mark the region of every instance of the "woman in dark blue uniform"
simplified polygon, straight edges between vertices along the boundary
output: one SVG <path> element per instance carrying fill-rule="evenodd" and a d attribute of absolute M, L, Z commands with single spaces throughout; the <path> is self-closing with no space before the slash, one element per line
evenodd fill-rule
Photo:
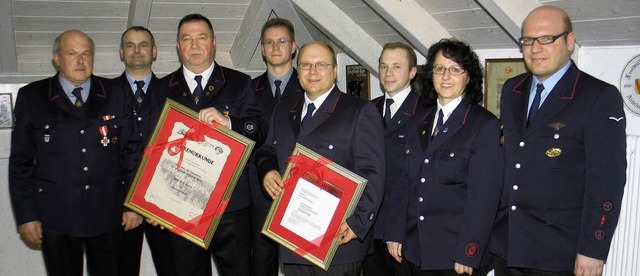
<path fill-rule="evenodd" d="M 412 275 L 444 275 L 471 274 L 482 265 L 485 255 L 501 191 L 503 164 L 503 153 L 499 142 L 500 130 L 498 118 L 478 104 L 482 101 L 482 68 L 477 56 L 466 43 L 450 39 L 444 39 L 430 47 L 425 68 L 424 98 L 427 105 L 422 116 L 414 116 L 408 126 L 406 155 L 407 159 L 407 178 L 402 187 L 392 194 L 392 214 L 396 215 L 395 227 L 388 226 L 390 230 L 385 236 L 391 254 L 397 261 L 408 261 Z"/>

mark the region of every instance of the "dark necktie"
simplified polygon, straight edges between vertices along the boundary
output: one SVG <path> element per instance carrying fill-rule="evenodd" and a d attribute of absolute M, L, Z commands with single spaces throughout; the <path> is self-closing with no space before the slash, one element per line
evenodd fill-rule
<path fill-rule="evenodd" d="M 443 121 L 444 115 L 442 110 L 441 108 L 438 114 L 438 119 L 436 125 L 436 126 L 433 132 L 432 139 L 437 135 L 438 135 L 440 131 L 444 128 L 443 125 Z"/>
<path fill-rule="evenodd" d="M 539 107 L 541 99 L 541 94 L 544 89 L 544 87 L 542 83 L 538 83 L 536 89 L 536 94 L 535 94 L 533 102 L 530 108 L 528 116 L 527 123 L 531 122 L 534 117 L 539 109 Z"/>
<path fill-rule="evenodd" d="M 203 93 L 203 88 L 201 84 L 202 78 L 202 76 L 200 75 L 196 75 L 194 78 L 195 82 L 196 80 L 197 85 L 195 89 L 192 94 L 194 100 L 196 104 L 197 104 L 199 100 Z"/>
<path fill-rule="evenodd" d="M 83 89 L 82 87 L 78 87 L 73 89 L 72 93 L 76 98 L 76 100 L 74 104 L 76 108 L 80 108 L 83 106 L 84 102 L 82 98 L 81 92 Z"/>
<path fill-rule="evenodd" d="M 385 126 L 390 121 L 392 116 L 391 115 L 390 105 L 394 103 L 394 100 L 390 98 L 388 99 L 386 99 L 385 112 L 384 116 L 384 120 Z"/>
<path fill-rule="evenodd" d="M 303 129 L 305 124 L 309 122 L 316 108 L 314 104 L 313 103 L 309 103 L 307 107 L 307 112 L 304 117 L 301 121 L 300 126 L 301 129 Z"/>
<path fill-rule="evenodd" d="M 137 88 L 134 95 L 138 104 L 141 104 L 144 98 L 144 93 L 143 89 L 145 82 L 142 80 L 138 81 L 134 81 L 135 85 L 136 83 Z"/>
<path fill-rule="evenodd" d="M 276 88 L 275 89 L 275 93 L 274 98 L 276 103 L 278 103 L 280 99 L 282 93 L 281 92 L 280 86 L 282 82 L 281 80 L 275 80 L 274 83 Z"/>

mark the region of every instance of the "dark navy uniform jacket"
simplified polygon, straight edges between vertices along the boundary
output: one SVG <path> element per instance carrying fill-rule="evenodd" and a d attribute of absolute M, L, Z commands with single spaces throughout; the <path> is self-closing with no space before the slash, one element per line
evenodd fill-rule
<path fill-rule="evenodd" d="M 20 89 L 17 97 L 15 111 L 16 122 L 13 134 L 9 169 L 10 177 L 10 191 L 17 225 L 32 221 L 41 221 L 44 232 L 80 237 L 90 237 L 119 229 L 122 219 L 124 192 L 129 187 L 139 160 L 140 140 L 132 120 L 131 99 L 132 95 L 121 90 L 113 89 L 111 81 L 95 76 L 91 76 L 91 87 L 87 101 L 81 109 L 76 109 L 63 90 L 57 76 L 29 84 Z"/>
<path fill-rule="evenodd" d="M 492 241 L 492 252 L 506 259 L 509 266 L 531 268 L 552 271 L 573 271 L 576 253 L 605 261 L 618 219 L 625 182 L 626 156 L 625 116 L 621 97 L 616 88 L 581 71 L 573 63 L 547 97 L 529 126 L 526 125 L 528 98 L 533 76 L 529 74 L 520 75 L 507 81 L 503 87 L 501 99 L 501 122 L 503 126 L 506 160 L 504 189 Z"/>
<path fill-rule="evenodd" d="M 382 120 L 373 103 L 342 93 L 336 86 L 330 93 L 321 106 L 317 110 L 304 129 L 300 130 L 300 118 L 304 101 L 304 94 L 298 94 L 286 101 L 282 101 L 275 107 L 266 143 L 256 154 L 256 161 L 260 180 L 268 171 L 277 170 L 283 175 L 287 165 L 286 161 L 293 151 L 297 142 L 364 178 L 368 181 L 354 212 L 346 221 L 358 238 L 338 247 L 331 264 L 342 264 L 363 261 L 370 244 L 373 240 L 370 232 L 383 196 L 385 174 L 383 130 Z M 281 261 L 285 263 L 312 264 L 292 251 L 280 245 Z"/>
<path fill-rule="evenodd" d="M 219 111 L 227 114 L 231 120 L 232 130 L 256 142 L 256 147 L 262 144 L 267 133 L 266 120 L 260 109 L 260 105 L 251 86 L 251 80 L 249 76 L 238 71 L 221 66 L 216 63 L 207 84 L 203 88 L 204 92 L 198 103 L 192 99 L 192 95 L 183 73 L 183 67 L 172 73 L 162 78 L 160 86 L 166 89 L 165 96 L 197 112 L 205 108 L 214 107 Z M 234 192 L 225 211 L 226 212 L 236 211 L 251 206 L 251 194 L 247 174 L 242 174 L 236 185 Z"/>
<path fill-rule="evenodd" d="M 164 104 L 164 99 L 163 99 L 157 95 L 161 89 L 157 86 L 160 80 L 152 72 L 151 80 L 144 97 L 144 99 L 139 106 L 135 98 L 136 97 L 131 97 L 132 101 L 131 105 L 133 108 L 133 115 L 143 146 L 146 146 L 149 139 L 154 130 L 157 118 L 152 117 L 152 111 L 160 111 Z M 114 79 L 128 94 L 135 95 L 128 80 L 125 72 L 120 76 Z M 163 100 L 160 103 L 159 100 Z"/>
<path fill-rule="evenodd" d="M 397 188 L 401 180 L 405 177 L 406 169 L 405 157 L 407 124 L 413 115 L 419 110 L 424 108 L 422 99 L 412 90 L 408 95 L 389 123 L 384 128 L 386 172 L 385 189 L 383 200 L 376 220 L 374 224 L 374 239 L 383 239 L 385 230 L 389 216 L 389 208 L 391 191 Z M 372 101 L 380 113 L 381 119 L 385 106 L 385 97 L 381 96 Z M 394 224 L 389 227 L 395 227 Z"/>
<path fill-rule="evenodd" d="M 463 99 L 444 124 L 444 128 L 431 140 L 431 134 L 437 109 L 436 105 L 427 107 L 423 114 L 414 116 L 408 127 L 408 135 L 407 163 L 408 177 L 403 186 L 391 194 L 391 214 L 401 227 L 388 227 L 384 240 L 403 243 L 403 257 L 424 270 L 436 270 L 453 269 L 455 261 L 478 269 L 487 251 L 501 189 L 503 166 L 503 154 L 499 142 L 500 131 L 498 119 L 483 107 L 475 104 L 470 104 Z"/>
<path fill-rule="evenodd" d="M 269 82 L 268 73 L 266 72 L 252 80 L 252 87 L 254 87 L 257 99 L 261 104 L 260 106 L 265 117 L 268 123 L 276 104 L 275 98 L 272 93 L 271 86 Z M 253 202 L 254 205 L 263 206 L 267 208 L 271 205 L 272 200 L 263 190 L 262 180 L 258 178 L 254 161 L 252 160 L 247 163 L 247 165 L 245 173 L 248 173 L 250 183 Z M 302 94 L 304 93 L 299 83 L 296 69 L 294 69 L 289 80 L 281 95 L 280 101 L 284 101 L 296 94 Z M 256 147 L 260 147 L 262 145 L 256 145 Z"/>

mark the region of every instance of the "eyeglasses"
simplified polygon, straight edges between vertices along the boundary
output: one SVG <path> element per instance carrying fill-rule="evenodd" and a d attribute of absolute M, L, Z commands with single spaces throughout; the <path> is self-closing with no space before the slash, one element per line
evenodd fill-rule
<path fill-rule="evenodd" d="M 529 46 L 533 45 L 536 40 L 539 44 L 544 45 L 553 43 L 558 39 L 570 33 L 566 31 L 562 33 L 554 36 L 555 35 L 550 35 L 535 37 L 522 37 L 518 40 L 521 46 Z"/>
<path fill-rule="evenodd" d="M 325 70 L 329 68 L 329 67 L 333 65 L 331 64 L 319 62 L 314 64 L 312 63 L 302 63 L 298 64 L 298 69 L 301 70 L 309 70 L 313 67 L 315 67 L 316 70 Z"/>
<path fill-rule="evenodd" d="M 275 41 L 271 40 L 264 41 L 262 44 L 266 46 L 270 46 L 273 47 L 274 45 L 283 46 L 285 46 L 283 45 L 292 41 L 288 40 L 287 40 L 283 37 L 284 38 L 280 38 Z"/>
<path fill-rule="evenodd" d="M 442 75 L 447 71 L 449 71 L 449 74 L 452 75 L 457 76 L 465 73 L 467 71 L 464 69 L 456 66 L 448 68 L 447 68 L 443 66 L 435 66 L 432 68 L 432 72 L 433 74 Z"/>

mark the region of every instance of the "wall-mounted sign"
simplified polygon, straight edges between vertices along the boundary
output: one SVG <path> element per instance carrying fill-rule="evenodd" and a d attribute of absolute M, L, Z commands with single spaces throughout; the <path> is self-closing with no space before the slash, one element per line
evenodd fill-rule
<path fill-rule="evenodd" d="M 624 102 L 625 106 L 631 111 L 637 115 L 640 115 L 640 54 L 634 57 L 628 62 L 623 71 L 620 80 L 620 91 L 622 95 Z"/>

